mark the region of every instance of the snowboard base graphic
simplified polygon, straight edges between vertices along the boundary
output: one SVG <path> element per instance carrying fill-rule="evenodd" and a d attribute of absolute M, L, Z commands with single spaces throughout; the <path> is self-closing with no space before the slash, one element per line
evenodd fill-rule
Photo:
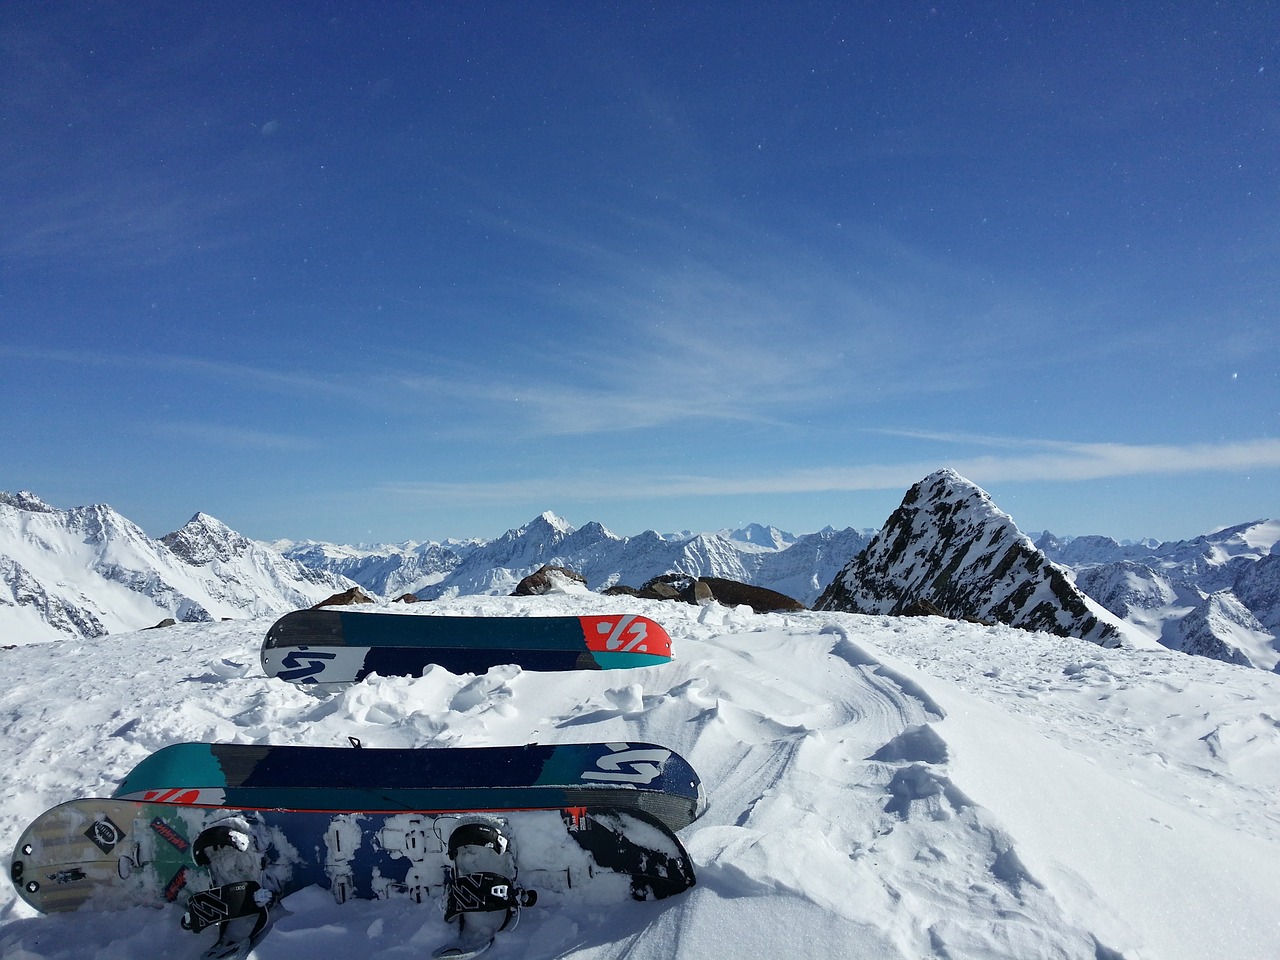
<path fill-rule="evenodd" d="M 70 800 L 42 814 L 21 835 L 11 863 L 11 877 L 22 899 L 41 912 L 120 909 L 141 905 L 176 904 L 198 914 L 226 888 L 226 876 L 215 878 L 196 852 L 197 839 L 229 821 L 254 839 L 259 875 L 239 878 L 261 889 L 260 901 L 275 901 L 312 884 L 327 889 L 338 904 L 353 899 L 406 899 L 416 902 L 445 900 L 455 875 L 449 840 L 460 827 L 487 823 L 509 840 L 515 882 L 536 893 L 538 908 L 577 903 L 605 904 L 666 898 L 687 890 L 696 883 L 692 865 L 679 839 L 658 820 L 640 811 L 584 807 L 482 814 L 323 812 L 216 808 L 104 798 Z"/>

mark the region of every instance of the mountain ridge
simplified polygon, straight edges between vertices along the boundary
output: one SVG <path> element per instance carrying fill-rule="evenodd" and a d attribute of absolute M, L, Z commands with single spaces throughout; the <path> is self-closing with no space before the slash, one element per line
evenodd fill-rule
<path fill-rule="evenodd" d="M 208 514 L 198 512 L 182 527 L 156 540 L 105 504 L 58 510 L 30 491 L 0 492 L 0 634 L 25 640 L 98 635 L 148 626 L 164 618 L 195 621 L 289 610 L 314 603 L 356 585 L 385 601 L 410 593 L 429 600 L 473 594 L 502 595 L 544 563 L 575 568 L 596 592 L 615 585 L 639 586 L 657 575 L 677 573 L 734 580 L 776 591 L 812 607 L 881 531 L 832 528 L 799 536 L 759 523 L 701 533 L 618 535 L 594 520 L 578 528 L 549 510 L 491 540 L 402 541 L 396 544 L 335 545 L 315 540 L 263 542 L 250 540 Z M 1266 669 L 1280 669 L 1280 563 L 1280 521 L 1254 520 L 1187 540 L 1120 543 L 1105 536 L 1059 537 L 1045 531 L 1029 546 L 1062 572 L 1064 580 L 1040 589 L 1040 602 L 1080 593 L 1089 614 L 1118 628 L 1139 645 L 1161 645 Z M 1008 596 L 1034 589 L 1013 580 L 1001 588 Z M 954 604 L 950 616 L 984 616 Z M 1029 574 L 1013 558 L 1004 573 Z M 1009 616 L 1010 609 L 985 611 L 988 617 Z"/>

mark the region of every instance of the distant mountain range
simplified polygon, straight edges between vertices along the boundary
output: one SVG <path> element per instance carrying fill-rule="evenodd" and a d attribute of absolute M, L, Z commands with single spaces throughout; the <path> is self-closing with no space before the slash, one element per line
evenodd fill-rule
<path fill-rule="evenodd" d="M 1280 535 L 1280 521 L 1258 520 L 1187 541 L 1122 543 L 1103 536 L 1029 538 L 976 485 L 945 469 L 914 485 L 881 531 L 830 528 L 800 537 L 760 524 L 709 533 L 616 535 L 595 521 L 577 528 L 549 511 L 497 538 L 350 546 L 311 541 L 252 542 L 205 513 L 157 541 L 106 505 L 58 510 L 27 492 L 0 495 L 0 644 L 138 630 L 164 619 L 199 620 L 281 613 L 318 602 L 355 585 L 387 600 L 409 593 L 426 600 L 469 594 L 509 594 L 523 577 L 547 563 L 577 570 L 595 591 L 618 585 L 639 586 L 666 572 L 735 580 L 781 592 L 815 608 L 885 614 L 934 612 L 1075 636 L 1107 646 L 1117 643 L 1164 647 L 1270 670 L 1280 662 L 1280 553 L 1271 552 Z"/>
<path fill-rule="evenodd" d="M 545 563 L 569 567 L 582 574 L 591 589 L 599 591 L 615 585 L 639 586 L 658 575 L 674 572 L 736 580 L 773 589 L 810 605 L 848 558 L 861 550 L 875 531 L 831 528 L 798 537 L 756 523 L 738 530 L 712 533 L 661 535 L 651 530 L 634 537 L 619 537 L 595 521 L 579 528 L 547 511 L 520 528 L 510 530 L 497 539 L 418 543 L 354 548 L 310 541 L 271 543 L 286 558 L 354 580 L 367 590 L 388 598 L 411 592 L 424 600 L 460 595 L 510 593 L 522 578 Z"/>
<path fill-rule="evenodd" d="M 1280 537 L 1280 520 L 1259 520 L 1234 526 L 1191 540 L 1121 544 L 1107 537 L 1094 536 L 1060 539 L 1047 532 L 1038 538 L 1035 545 L 1051 560 L 1073 570 L 1077 586 L 1137 632 L 1169 648 L 1274 670 L 1280 662 L 1277 640 L 1280 635 Z"/>

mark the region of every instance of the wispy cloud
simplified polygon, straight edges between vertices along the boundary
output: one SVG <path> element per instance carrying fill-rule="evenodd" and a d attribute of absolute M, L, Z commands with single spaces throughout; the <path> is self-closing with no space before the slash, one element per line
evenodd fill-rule
<path fill-rule="evenodd" d="M 987 352 L 982 365 L 957 363 L 957 352 L 973 348 L 974 339 L 953 314 L 930 334 L 936 304 L 903 304 L 809 252 L 740 223 L 702 223 L 682 236 L 656 236 L 663 228 L 642 223 L 634 229 L 646 237 L 643 254 L 630 255 L 583 240 L 576 230 L 540 220 L 537 224 L 505 224 L 524 240 L 574 262 L 564 282 L 530 288 L 527 299 L 540 313 L 520 327 L 519 358 L 499 358 L 492 368 L 407 378 L 405 385 L 431 398 L 464 396 L 477 405 L 493 405 L 513 414 L 502 419 L 533 435 L 567 435 L 664 427 L 689 420 L 783 424 L 896 396 L 927 397 L 980 384 L 992 356 Z"/>
<path fill-rule="evenodd" d="M 647 498 L 772 495 L 905 489 L 939 467 L 950 467 L 976 483 L 1085 481 L 1127 476 L 1280 469 L 1280 439 L 1262 438 L 1221 444 L 1147 445 L 1045 441 L 1007 441 L 1012 446 L 1047 447 L 1040 452 L 1008 455 L 986 455 L 884 464 L 822 467 L 746 475 L 740 472 L 722 476 L 677 474 L 619 475 L 595 474 L 488 482 L 388 482 L 378 485 L 381 493 L 441 501 L 546 503 L 553 497 L 605 502 Z"/>
<path fill-rule="evenodd" d="M 155 422 L 141 428 L 148 434 L 161 439 L 189 445 L 193 444 L 240 450 L 293 452 L 314 450 L 322 447 L 322 443 L 318 440 L 297 435 L 219 424 L 186 421 L 182 422 Z"/>
<path fill-rule="evenodd" d="M 132 354 L 70 349 L 0 345 L 0 357 L 50 362 L 69 365 L 125 368 L 137 376 L 158 371 L 188 375 L 197 374 L 209 379 L 273 392 L 358 399 L 367 393 L 363 387 L 348 380 L 316 373 L 237 362 L 141 351 Z"/>

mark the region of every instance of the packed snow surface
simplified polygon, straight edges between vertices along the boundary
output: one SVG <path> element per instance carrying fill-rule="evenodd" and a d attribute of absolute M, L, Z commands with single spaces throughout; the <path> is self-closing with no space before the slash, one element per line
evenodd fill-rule
<path fill-rule="evenodd" d="M 1280 676 L 1163 650 L 1118 649 L 1002 627 L 833 613 L 754 615 L 746 608 L 668 604 L 582 593 L 526 598 L 467 597 L 402 609 L 405 616 L 453 614 L 525 616 L 636 612 L 663 622 L 675 642 L 673 663 L 631 671 L 538 673 L 500 666 L 481 676 L 456 676 L 434 667 L 422 678 L 380 678 L 320 696 L 261 675 L 257 652 L 272 616 L 0 649 L 6 683 L 0 694 L 0 843 L 8 854 L 23 827 L 43 810 L 70 797 L 107 795 L 134 764 L 161 746 L 187 740 L 343 745 L 353 735 L 369 746 L 437 748 L 539 742 L 649 740 L 676 749 L 698 769 L 710 800 L 707 814 L 680 833 L 698 870 L 698 886 L 672 900 L 569 911 L 535 907 L 492 948 L 493 959 L 778 957 L 1198 960 L 1228 952 L 1233 960 L 1273 960 L 1280 952 Z M 286 899 L 287 911 L 253 953 L 260 960 L 348 960 L 352 957 L 421 958 L 450 938 L 439 910 L 403 902 L 334 903 L 328 892 L 312 887 Z M 37 916 L 5 882 L 0 893 L 0 956 L 10 959 L 194 956 L 207 944 L 179 928 L 177 908 Z"/>

